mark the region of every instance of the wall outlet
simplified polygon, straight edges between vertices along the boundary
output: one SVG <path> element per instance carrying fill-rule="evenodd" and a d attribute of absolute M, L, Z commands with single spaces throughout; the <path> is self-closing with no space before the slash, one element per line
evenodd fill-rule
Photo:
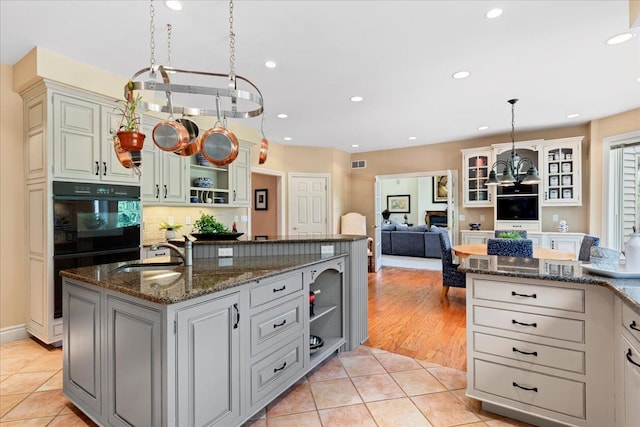
<path fill-rule="evenodd" d="M 226 267 L 234 265 L 233 264 L 233 258 L 218 258 L 218 266 L 222 267 Z"/>
<path fill-rule="evenodd" d="M 459 219 L 460 221 L 464 221 L 465 219 L 465 215 L 463 214 L 459 214 Z"/>
<path fill-rule="evenodd" d="M 248 222 L 248 216 L 246 215 L 241 215 L 241 219 L 240 221 L 245 223 Z"/>
<path fill-rule="evenodd" d="M 218 248 L 218 257 L 232 257 L 233 255 L 233 248 Z"/>
<path fill-rule="evenodd" d="M 190 225 L 191 223 L 191 217 L 189 216 L 188 215 L 185 219 L 185 225 Z"/>
<path fill-rule="evenodd" d="M 326 255 L 333 255 L 334 253 L 334 247 L 331 245 L 327 245 L 329 246 L 321 246 L 321 254 Z"/>
<path fill-rule="evenodd" d="M 236 215 L 234 217 L 234 222 L 239 222 L 239 217 L 240 216 Z"/>
<path fill-rule="evenodd" d="M 485 215 L 480 215 L 480 220 L 483 221 L 485 220 Z"/>
<path fill-rule="evenodd" d="M 173 216 L 169 216 L 167 222 L 169 225 L 173 225 L 175 222 L 175 218 Z"/>
<path fill-rule="evenodd" d="M 557 214 L 553 214 L 552 217 L 552 221 L 557 222 L 558 222 L 559 218 L 558 220 L 558 216 Z"/>

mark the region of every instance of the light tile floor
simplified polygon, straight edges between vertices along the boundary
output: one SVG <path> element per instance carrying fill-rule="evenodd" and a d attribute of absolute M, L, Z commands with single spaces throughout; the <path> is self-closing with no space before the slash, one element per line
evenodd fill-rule
<path fill-rule="evenodd" d="M 443 366 L 371 348 L 361 346 L 354 351 L 342 353 L 327 360 L 244 425 L 254 427 L 356 426 L 431 427 L 449 427 L 454 426 L 477 427 L 529 426 L 519 422 L 482 411 L 479 402 L 465 397 L 466 373 Z M 0 427 L 55 427 L 96 426 L 62 395 L 62 349 L 42 345 L 34 339 L 24 339 L 0 345 Z"/>

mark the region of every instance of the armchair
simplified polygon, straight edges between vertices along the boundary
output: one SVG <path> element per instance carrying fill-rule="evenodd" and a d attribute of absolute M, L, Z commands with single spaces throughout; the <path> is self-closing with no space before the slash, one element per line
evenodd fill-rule
<path fill-rule="evenodd" d="M 352 235 L 367 235 L 366 228 L 366 217 L 358 213 L 352 212 L 346 214 L 341 217 L 341 234 Z M 373 260 L 373 239 L 369 236 L 367 240 L 368 270 L 370 272 L 374 271 Z"/>
<path fill-rule="evenodd" d="M 450 240 L 446 229 L 433 226 L 430 230 L 437 231 L 439 238 L 442 255 L 442 274 L 443 286 L 441 296 L 443 300 L 447 295 L 450 287 L 457 287 L 466 288 L 466 273 L 458 271 L 458 264 L 453 263 L 453 258 Z"/>

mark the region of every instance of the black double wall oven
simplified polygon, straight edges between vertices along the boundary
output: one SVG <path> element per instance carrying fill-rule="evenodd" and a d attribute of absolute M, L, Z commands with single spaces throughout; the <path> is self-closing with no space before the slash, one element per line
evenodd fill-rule
<path fill-rule="evenodd" d="M 141 215 L 140 188 L 136 186 L 65 182 L 55 181 L 53 185 L 54 273 L 54 318 L 62 317 L 62 280 L 58 273 L 63 269 L 139 259 L 141 240 Z"/>

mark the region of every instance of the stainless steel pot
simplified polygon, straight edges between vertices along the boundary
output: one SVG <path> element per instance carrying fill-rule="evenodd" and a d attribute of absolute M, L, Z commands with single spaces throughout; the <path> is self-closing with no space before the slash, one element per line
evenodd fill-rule
<path fill-rule="evenodd" d="M 229 164 L 237 158 L 239 148 L 238 139 L 233 133 L 226 129 L 220 119 L 219 113 L 220 109 L 219 101 L 219 97 L 216 97 L 216 108 L 218 119 L 215 127 L 204 132 L 201 138 L 201 151 L 204 157 L 211 163 L 217 166 L 224 166 Z"/>

